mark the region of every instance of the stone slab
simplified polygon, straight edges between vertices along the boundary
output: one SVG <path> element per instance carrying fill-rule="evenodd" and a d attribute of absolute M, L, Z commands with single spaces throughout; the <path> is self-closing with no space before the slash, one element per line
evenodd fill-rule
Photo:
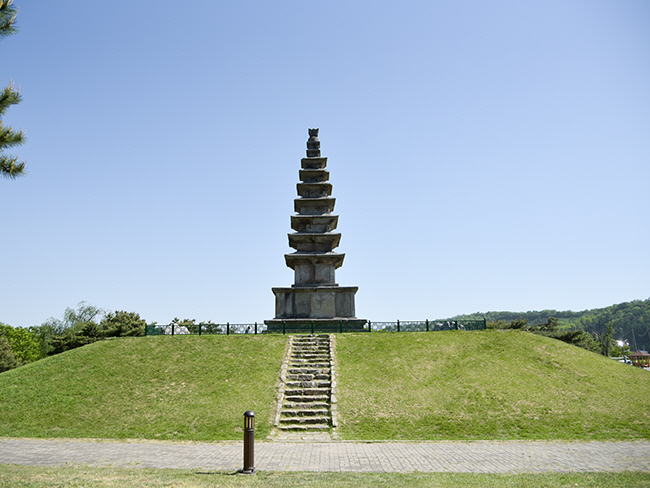
<path fill-rule="evenodd" d="M 355 318 L 354 299 L 358 287 L 295 287 L 290 288 L 271 288 L 276 298 L 276 314 L 274 318 L 282 320 L 291 319 L 334 319 Z"/>

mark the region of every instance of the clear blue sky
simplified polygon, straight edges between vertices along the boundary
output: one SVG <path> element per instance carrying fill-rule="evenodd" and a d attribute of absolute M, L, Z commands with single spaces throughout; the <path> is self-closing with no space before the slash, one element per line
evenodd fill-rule
<path fill-rule="evenodd" d="M 284 263 L 299 167 L 310 127 L 319 127 L 322 152 L 328 159 L 346 261 L 336 274 L 340 285 L 357 286 L 357 316 L 377 321 L 431 319 L 488 310 L 585 310 L 650 296 L 650 3 L 646 1 L 293 1 L 123 1 L 102 2 L 17 0 L 19 34 L 1 40 L 0 85 L 19 84 L 25 101 L 6 112 L 5 123 L 24 129 L 29 141 L 10 152 L 27 159 L 29 175 L 16 181 L 0 180 L 1 218 L 0 321 L 16 326 L 37 325 L 82 301 L 109 310 L 135 311 L 148 321 L 167 323 L 175 317 L 231 323 L 260 321 L 274 317 L 273 286 L 291 286 L 294 274 Z"/>

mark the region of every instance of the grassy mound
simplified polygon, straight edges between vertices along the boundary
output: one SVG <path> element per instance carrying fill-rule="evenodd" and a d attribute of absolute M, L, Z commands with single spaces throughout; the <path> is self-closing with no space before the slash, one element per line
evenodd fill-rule
<path fill-rule="evenodd" d="M 337 335 L 338 385 L 340 436 L 346 439 L 404 439 L 421 440 L 468 439 L 650 439 L 650 373 L 558 341 L 524 332 L 487 330 L 478 332 L 455 331 L 430 333 Z"/>
<path fill-rule="evenodd" d="M 339 433 L 343 439 L 451 440 L 464 439 L 650 439 L 650 373 L 545 337 L 520 332 L 491 330 L 472 332 L 337 334 Z M 0 436 L 196 440 L 241 440 L 244 410 L 256 411 L 257 439 L 264 439 L 270 431 L 275 410 L 278 377 L 287 337 L 271 335 L 127 337 L 96 343 L 0 374 Z"/>
<path fill-rule="evenodd" d="M 274 413 L 277 381 L 285 348 L 286 338 L 275 336 L 192 336 L 125 338 L 99 342 L 54 356 L 0 375 L 0 436 L 96 438 L 129 438 L 195 440 L 241 439 L 244 410 L 253 410 L 256 414 L 258 432 L 261 438 L 268 435 Z"/>

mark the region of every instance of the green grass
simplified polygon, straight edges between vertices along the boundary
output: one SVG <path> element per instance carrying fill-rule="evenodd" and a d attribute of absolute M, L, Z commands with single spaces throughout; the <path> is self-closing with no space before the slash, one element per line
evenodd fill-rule
<path fill-rule="evenodd" d="M 254 476 L 234 475 L 230 473 L 208 472 L 198 472 L 194 470 L 93 468 L 83 467 L 68 467 L 60 468 L 4 465 L 0 465 L 0 487 L 23 488 L 41 488 L 54 486 L 77 487 L 165 487 L 329 487 L 337 488 L 350 487 L 427 487 L 455 488 L 460 486 L 470 488 L 545 488 L 568 487 L 631 488 L 650 487 L 650 474 L 633 472 L 613 473 L 489 474 L 441 473 L 343 473 L 261 472 Z"/>
<path fill-rule="evenodd" d="M 549 338 L 517 331 L 488 330 L 477 332 L 452 331 L 448 332 L 389 334 L 349 334 L 337 336 L 338 384 L 340 436 L 345 439 L 465 440 L 478 439 L 548 439 L 569 440 L 650 439 L 650 373 Z"/>
<path fill-rule="evenodd" d="M 244 410 L 253 410 L 256 414 L 258 435 L 262 438 L 269 433 L 277 394 L 277 381 L 285 348 L 286 338 L 279 336 L 232 335 L 228 336 L 193 336 L 126 338 L 98 342 L 0 374 L 0 436 L 29 437 L 112 438 L 218 440 L 241 439 Z"/>
<path fill-rule="evenodd" d="M 517 440 L 621 440 L 650 439 L 650 373 L 542 336 L 514 331 L 487 331 L 465 332 L 337 334 L 339 434 L 342 439 L 377 440 Z M 279 335 L 232 335 L 125 338 L 95 343 L 0 374 L 0 436 L 135 439 L 163 439 L 200 441 L 241 440 L 244 410 L 255 411 L 258 440 L 269 435 L 275 411 L 278 380 L 287 337 Z"/>

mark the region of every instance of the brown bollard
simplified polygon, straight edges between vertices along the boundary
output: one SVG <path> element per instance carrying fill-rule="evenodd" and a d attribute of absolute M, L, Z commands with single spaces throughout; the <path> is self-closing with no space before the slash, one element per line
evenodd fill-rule
<path fill-rule="evenodd" d="M 242 474 L 255 474 L 254 459 L 254 434 L 255 430 L 254 425 L 254 421 L 255 413 L 249 410 L 244 413 L 244 463 L 243 468 L 241 471 Z"/>

